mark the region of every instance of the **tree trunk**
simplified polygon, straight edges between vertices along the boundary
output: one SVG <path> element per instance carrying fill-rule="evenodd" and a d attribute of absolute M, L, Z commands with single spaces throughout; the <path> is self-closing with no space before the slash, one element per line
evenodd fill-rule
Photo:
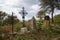
<path fill-rule="evenodd" d="M 51 13 L 52 18 L 52 22 L 54 22 L 53 16 L 54 10 L 54 5 L 52 8 L 52 15 Z"/>

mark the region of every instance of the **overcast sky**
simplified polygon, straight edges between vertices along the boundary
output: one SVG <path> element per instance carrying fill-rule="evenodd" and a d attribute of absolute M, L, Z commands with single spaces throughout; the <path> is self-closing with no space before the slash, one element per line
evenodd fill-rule
<path fill-rule="evenodd" d="M 36 16 L 37 11 L 38 13 L 39 7 L 39 0 L 0 0 L 0 10 L 3 11 L 8 12 L 6 13 L 11 14 L 12 12 L 16 13 L 14 14 L 18 16 L 17 17 L 21 20 L 22 20 L 21 15 L 18 13 L 21 12 L 23 6 L 24 8 L 25 6 L 25 10 L 29 13 L 26 15 L 26 20 L 31 19 L 31 17 Z M 54 12 L 57 14 L 57 11 Z M 60 13 L 59 11 L 58 9 L 58 13 Z"/>
<path fill-rule="evenodd" d="M 26 20 L 31 19 L 32 16 L 36 16 L 37 11 L 38 13 L 39 7 L 39 0 L 0 0 L 0 10 L 7 12 L 9 14 L 13 13 L 12 12 L 16 13 L 14 14 L 17 15 L 20 20 L 22 19 L 20 14 L 18 13 L 21 12 L 23 6 L 24 8 L 25 6 L 25 10 L 29 13 L 26 15 Z"/>

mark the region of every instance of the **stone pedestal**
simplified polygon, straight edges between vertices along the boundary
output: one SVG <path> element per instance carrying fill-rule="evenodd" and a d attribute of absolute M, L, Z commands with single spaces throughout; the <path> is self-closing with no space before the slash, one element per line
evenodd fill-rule
<path fill-rule="evenodd" d="M 26 27 L 22 27 L 21 30 L 21 32 L 19 33 L 23 34 L 27 32 L 28 31 Z"/>

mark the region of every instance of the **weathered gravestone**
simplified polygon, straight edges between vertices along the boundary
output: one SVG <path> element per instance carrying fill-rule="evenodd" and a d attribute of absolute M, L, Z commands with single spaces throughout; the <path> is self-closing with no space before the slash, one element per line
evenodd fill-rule
<path fill-rule="evenodd" d="M 37 27 L 36 26 L 36 21 L 35 17 L 32 17 L 31 25 L 31 29 L 35 31 L 36 31 Z"/>
<path fill-rule="evenodd" d="M 49 16 L 45 16 L 44 19 L 43 25 L 42 28 L 43 30 L 48 28 L 50 24 L 50 17 Z"/>

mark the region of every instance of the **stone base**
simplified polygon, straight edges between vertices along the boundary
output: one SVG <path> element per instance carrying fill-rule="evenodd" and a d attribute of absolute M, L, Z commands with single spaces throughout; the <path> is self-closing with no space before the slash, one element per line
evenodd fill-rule
<path fill-rule="evenodd" d="M 27 32 L 28 31 L 26 27 L 22 27 L 24 28 L 21 28 L 21 32 L 19 33 L 23 34 Z"/>

